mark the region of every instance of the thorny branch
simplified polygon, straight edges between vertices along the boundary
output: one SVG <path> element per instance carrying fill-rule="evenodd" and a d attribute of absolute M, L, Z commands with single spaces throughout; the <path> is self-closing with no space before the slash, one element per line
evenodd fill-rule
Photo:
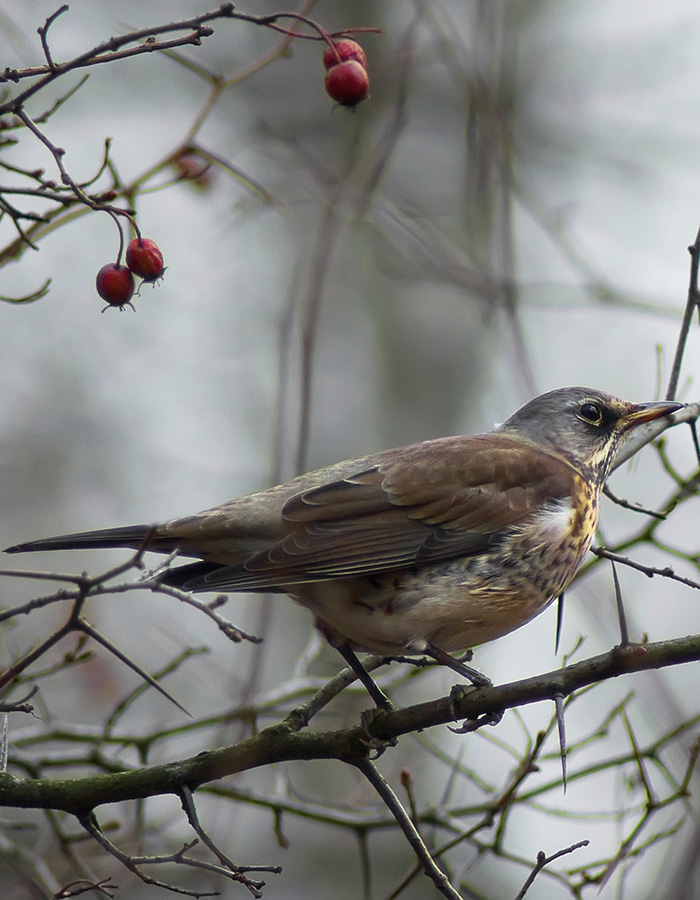
<path fill-rule="evenodd" d="M 12 570 L 0 570 L 0 575 L 20 577 L 35 577 L 45 580 L 65 582 L 76 586 L 74 591 L 63 589 L 51 595 L 35 599 L 22 606 L 0 612 L 0 621 L 9 620 L 48 605 L 70 602 L 71 608 L 63 625 L 41 643 L 12 664 L 0 677 L 0 691 L 17 680 L 29 667 L 70 634 L 77 633 L 84 635 L 102 646 L 115 657 L 138 674 L 140 678 L 189 715 L 177 700 L 149 673 L 86 620 L 83 611 L 86 601 L 90 598 L 107 594 L 111 595 L 143 589 L 144 583 L 140 581 L 117 585 L 109 583 L 132 569 L 142 569 L 144 549 L 140 549 L 130 560 L 92 579 L 84 575 L 64 575 L 48 573 L 30 573 Z M 255 643 L 257 639 L 232 624 L 215 611 L 221 600 L 217 598 L 212 603 L 205 603 L 182 591 L 160 585 L 154 580 L 148 585 L 153 591 L 167 594 L 197 608 L 214 621 L 227 638 L 232 641 L 250 640 Z"/>
<path fill-rule="evenodd" d="M 203 753 L 178 763 L 141 770 L 126 771 L 116 779 L 75 779 L 70 782 L 27 781 L 11 778 L 0 785 L 0 802 L 9 806 L 61 809 L 76 814 L 103 804 L 173 792 L 180 783 L 195 788 L 212 780 L 276 761 L 306 759 L 336 759 L 356 765 L 369 754 L 367 737 L 380 742 L 391 741 L 402 735 L 451 722 L 456 718 L 473 719 L 488 712 L 518 707 L 569 695 L 589 685 L 627 674 L 695 662 L 700 659 L 700 636 L 690 636 L 673 640 L 614 649 L 604 654 L 539 676 L 493 687 L 474 689 L 467 687 L 446 697 L 397 710 L 377 712 L 368 723 L 335 732 L 302 732 L 286 726 L 272 726 L 237 745 Z"/>
<path fill-rule="evenodd" d="M 498 855 L 504 853 L 502 845 L 508 811 L 525 796 L 521 787 L 536 768 L 533 761 L 542 748 L 542 739 L 535 740 L 496 806 L 490 806 L 479 824 L 436 850 L 427 850 L 412 818 L 408 817 L 368 757 L 369 747 L 461 717 L 474 722 L 484 715 L 548 698 L 559 702 L 585 687 L 622 674 L 700 660 L 700 645 L 696 637 L 662 644 L 628 645 L 604 655 L 533 679 L 488 689 L 456 691 L 449 698 L 377 715 L 358 728 L 324 734 L 304 731 L 314 716 L 354 677 L 347 671 L 289 713 L 281 726 L 275 725 L 240 743 L 168 765 L 130 770 L 115 766 L 100 754 L 93 757 L 105 767 L 104 782 L 92 776 L 67 782 L 0 777 L 0 804 L 59 809 L 72 812 L 101 846 L 147 883 L 187 894 L 187 889 L 144 874 L 144 866 L 170 864 L 204 868 L 213 873 L 243 881 L 255 897 L 262 884 L 248 880 L 249 867 L 238 868 L 214 843 L 208 843 L 194 810 L 193 790 L 206 790 L 223 776 L 284 760 L 334 758 L 357 767 L 370 780 L 394 816 L 419 858 L 421 870 L 428 873 L 444 896 L 456 898 L 461 894 L 435 861 L 464 839 Z M 0 614 L 6 621 L 52 604 L 71 604 L 65 624 L 0 677 L 0 687 L 23 682 L 27 668 L 72 631 L 92 638 L 179 706 L 159 683 L 166 670 L 151 676 L 93 628 L 84 617 L 85 603 L 101 596 L 144 588 L 156 590 L 197 607 L 232 640 L 253 639 L 218 615 L 222 597 L 205 604 L 176 589 L 159 587 L 154 573 L 147 573 L 135 582 L 114 583 L 121 574 L 143 567 L 142 550 L 127 562 L 98 577 L 7 571 L 2 574 L 61 582 L 65 587 Z M 156 858 L 127 855 L 108 840 L 97 824 L 93 809 L 104 803 L 143 798 L 162 793 L 177 793 L 199 838 L 218 859 L 218 863 L 201 862 L 190 855 L 191 843 L 176 853 Z M 666 468 L 678 483 L 665 508 L 672 508 L 697 494 L 697 485 L 680 478 L 667 462 Z M 644 823 L 658 810 L 683 797 L 697 754 L 677 790 L 662 802 L 648 803 Z M 643 822 L 628 835 L 615 859 L 623 860 L 637 853 Z M 497 816 L 500 822 L 493 845 L 479 844 L 477 834 Z M 656 749 L 639 749 L 630 733 L 634 759 L 655 758 Z M 544 870 L 559 879 L 545 867 L 559 856 L 540 856 L 531 877 Z M 672 570 L 640 567 L 645 574 L 676 578 Z M 597 874 L 600 884 L 613 873 L 609 866 Z M 569 773 L 569 783 L 586 774 L 575 770 Z M 653 517 L 647 529 L 657 528 L 663 518 Z M 112 732 L 112 725 L 96 738 L 103 742 Z M 625 563 L 626 559 L 607 551 L 598 551 Z M 12 764 L 21 765 L 24 758 L 15 752 Z M 693 588 L 700 585 L 689 579 L 680 579 Z M 157 738 L 150 736 L 144 748 Z"/>
<path fill-rule="evenodd" d="M 369 723 L 332 732 L 299 732 L 274 725 L 235 745 L 202 753 L 177 763 L 132 769 L 111 769 L 111 774 L 66 780 L 20 779 L 11 775 L 0 775 L 0 804 L 9 807 L 62 809 L 78 817 L 85 828 L 104 847 L 148 883 L 167 885 L 142 874 L 140 868 L 150 862 L 177 861 L 192 865 L 188 857 L 177 860 L 172 856 L 162 859 L 129 857 L 109 842 L 97 824 L 93 810 L 100 805 L 172 792 L 187 800 L 193 790 L 227 775 L 289 759 L 336 759 L 357 766 L 387 801 L 389 790 L 369 762 L 368 733 L 372 744 L 449 721 L 456 714 L 473 719 L 487 710 L 502 709 L 570 693 L 617 675 L 700 659 L 700 638 L 686 638 L 602 655 L 535 678 L 491 688 L 466 689 L 462 698 L 449 697 L 374 716 Z M 511 785 L 496 805 L 502 815 L 524 796 L 522 787 L 528 775 L 537 770 L 530 759 L 517 768 Z M 411 844 L 418 847 L 413 830 L 397 805 L 391 803 L 391 812 L 400 818 L 402 830 L 411 832 Z M 633 743 L 633 759 L 656 758 L 658 747 L 642 748 Z M 438 867 L 429 868 L 445 896 L 456 897 L 444 883 Z M 691 766 L 672 797 L 680 797 L 685 793 Z M 224 865 L 233 865 L 223 851 L 209 847 Z M 639 829 L 627 838 L 625 854 L 632 851 Z M 202 834 L 189 810 L 190 821 L 202 840 Z M 585 772 L 573 772 L 570 781 L 585 776 Z M 253 867 L 257 871 L 276 871 L 276 867 Z M 418 856 L 426 864 L 422 851 Z"/>

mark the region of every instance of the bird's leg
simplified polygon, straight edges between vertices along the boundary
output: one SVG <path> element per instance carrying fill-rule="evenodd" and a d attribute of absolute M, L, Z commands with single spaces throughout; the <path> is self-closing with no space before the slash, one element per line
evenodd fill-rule
<path fill-rule="evenodd" d="M 395 706 L 378 686 L 374 681 L 354 652 L 348 644 L 341 644 L 336 648 L 357 677 L 365 687 L 379 709 L 394 710 Z"/>
<path fill-rule="evenodd" d="M 492 686 L 492 682 L 489 678 L 463 662 L 453 657 L 441 649 L 429 643 L 423 652 L 437 662 L 448 667 L 469 680 L 474 687 L 485 687 Z"/>
<path fill-rule="evenodd" d="M 466 664 L 462 660 L 456 659 L 436 646 L 429 644 L 423 652 L 432 657 L 435 661 L 450 668 L 470 681 L 474 688 L 493 686 L 491 680 L 486 676 Z M 459 728 L 449 728 L 456 733 L 467 733 L 476 730 L 485 725 L 497 725 L 501 720 L 503 715 L 502 711 L 487 713 L 474 719 L 466 719 Z M 463 696 L 465 689 L 463 685 L 455 685 L 450 693 L 450 703 L 453 713 L 453 718 L 458 718 L 454 712 L 454 703 Z"/>

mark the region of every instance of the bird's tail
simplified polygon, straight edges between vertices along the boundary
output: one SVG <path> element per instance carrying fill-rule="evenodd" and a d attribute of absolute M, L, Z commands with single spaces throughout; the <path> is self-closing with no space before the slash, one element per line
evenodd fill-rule
<path fill-rule="evenodd" d="M 116 548 L 146 549 L 158 552 L 170 552 L 173 548 L 171 542 L 157 535 L 156 527 L 149 525 L 134 525 L 57 536 L 18 544 L 5 549 L 6 553 L 35 552 L 49 550 Z"/>

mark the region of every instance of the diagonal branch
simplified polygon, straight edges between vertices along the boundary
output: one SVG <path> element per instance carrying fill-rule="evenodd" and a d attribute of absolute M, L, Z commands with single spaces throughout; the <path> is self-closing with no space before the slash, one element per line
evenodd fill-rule
<path fill-rule="evenodd" d="M 411 819 L 391 787 L 373 763 L 367 757 L 358 761 L 356 765 L 359 770 L 373 786 L 384 803 L 396 820 L 403 833 L 422 865 L 425 873 L 433 882 L 437 891 L 450 900 L 464 900 L 460 894 L 451 883 L 443 871 L 438 866 Z"/>

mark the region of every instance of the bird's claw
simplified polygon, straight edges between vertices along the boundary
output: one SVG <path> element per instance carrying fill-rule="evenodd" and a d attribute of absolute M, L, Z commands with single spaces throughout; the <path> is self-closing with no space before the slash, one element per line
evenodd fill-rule
<path fill-rule="evenodd" d="M 497 725 L 501 720 L 503 716 L 503 711 L 496 711 L 483 714 L 474 719 L 465 719 L 460 727 L 447 726 L 452 731 L 459 734 L 472 732 L 486 725 Z M 457 684 L 452 687 L 449 697 L 449 708 L 452 719 L 456 721 L 459 717 L 454 706 L 468 694 L 479 688 L 472 685 L 468 686 Z"/>
<path fill-rule="evenodd" d="M 503 716 L 503 711 L 484 713 L 475 719 L 465 719 L 459 727 L 453 727 L 448 725 L 449 730 L 457 734 L 463 734 L 475 731 L 484 726 L 489 725 L 494 726 L 500 723 Z"/>
<path fill-rule="evenodd" d="M 363 711 L 360 715 L 360 724 L 365 735 L 361 740 L 364 745 L 374 752 L 372 759 L 378 759 L 388 747 L 392 747 L 398 744 L 397 738 L 393 737 L 389 739 L 381 739 L 374 736 L 370 733 L 370 726 L 375 719 L 385 711 L 375 707 Z"/>

